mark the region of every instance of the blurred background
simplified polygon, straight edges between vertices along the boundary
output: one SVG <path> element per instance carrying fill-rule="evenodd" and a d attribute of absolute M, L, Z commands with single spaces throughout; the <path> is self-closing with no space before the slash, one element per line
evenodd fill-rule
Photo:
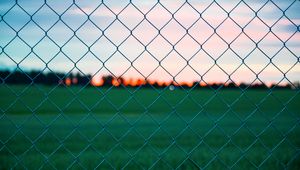
<path fill-rule="evenodd" d="M 1 0 L 0 5 L 1 20 L 0 25 L 0 66 L 1 70 L 12 70 L 18 68 L 25 71 L 32 70 L 52 71 L 68 73 L 79 73 L 90 74 L 96 78 L 106 75 L 121 76 L 127 79 L 146 79 L 164 82 L 174 81 L 178 83 L 203 80 L 207 83 L 223 83 L 227 81 L 233 81 L 238 84 L 242 82 L 247 83 L 263 82 L 267 84 L 274 83 L 284 84 L 297 82 L 300 78 L 299 50 L 300 44 L 299 21 L 300 2 L 291 0 L 255 1 L 224 0 L 215 2 L 190 0 L 186 4 L 184 0 L 173 1 L 165 0 L 158 4 L 156 0 L 142 1 L 122 1 L 110 0 L 104 2 L 79 0 L 74 3 L 70 0 L 62 1 L 45 1 L 23 0 L 13 1 Z"/>

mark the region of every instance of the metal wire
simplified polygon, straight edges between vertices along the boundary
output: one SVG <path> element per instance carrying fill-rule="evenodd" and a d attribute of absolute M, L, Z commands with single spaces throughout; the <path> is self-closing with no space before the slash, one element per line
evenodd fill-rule
<path fill-rule="evenodd" d="M 205 8 L 201 11 L 193 2 L 188 0 L 177 2 L 178 6 L 172 9 L 163 1 L 155 1 L 148 10 L 141 9 L 135 1 L 128 1 L 116 12 L 107 1 L 99 1 L 89 13 L 80 5 L 78 1 L 74 0 L 59 12 L 52 6 L 50 1 L 41 1 L 41 5 L 34 11 L 29 11 L 25 9 L 20 1 L 16 0 L 12 6 L 2 13 L 0 22 L 14 32 L 14 37 L 2 46 L 0 55 L 7 56 L 18 70 L 27 76 L 32 81 L 20 91 L 16 92 L 11 86 L 6 83 L 11 74 L 1 80 L 2 84 L 14 94 L 15 98 L 7 108 L 0 107 L 1 114 L 0 119 L 8 120 L 17 130 L 6 140 L 1 140 L 0 152 L 6 149 L 16 160 L 12 169 L 20 166 L 25 169 L 29 168 L 23 162 L 23 157 L 33 148 L 43 156 L 44 162 L 40 169 L 47 165 L 57 170 L 56 164 L 49 159 L 61 149 L 75 158 L 70 163 L 67 168 L 71 168 L 76 164 L 83 169 L 90 169 L 77 160 L 82 154 L 91 147 L 95 154 L 104 159 L 95 168 L 101 168 L 102 164 L 108 164 L 109 168 L 122 169 L 133 163 L 144 169 L 156 168 L 157 164 L 162 161 L 168 168 L 175 168 L 160 156 L 167 154 L 170 148 L 175 146 L 184 153 L 185 158 L 176 168 L 181 168 L 187 162 L 198 169 L 206 169 L 216 160 L 224 167 L 230 169 L 238 164 L 241 159 L 245 159 L 255 168 L 259 168 L 272 156 L 272 152 L 283 142 L 288 141 L 287 135 L 299 126 L 299 115 L 293 115 L 295 123 L 287 132 L 283 133 L 273 123 L 284 110 L 288 110 L 288 104 L 299 95 L 300 90 L 294 90 L 293 96 L 284 102 L 273 93 L 276 87 L 269 88 L 264 97 L 257 103 L 252 101 L 247 92 L 251 86 L 245 88 L 237 87 L 241 94 L 231 104 L 220 94 L 225 84 L 231 82 L 236 83 L 233 77 L 242 67 L 246 67 L 256 78 L 249 84 L 251 85 L 257 82 L 264 84 L 264 80 L 259 75 L 270 66 L 274 66 L 282 75 L 282 79 L 275 84 L 278 85 L 285 80 L 291 85 L 296 86 L 286 75 L 299 64 L 300 58 L 286 43 L 299 33 L 299 26 L 286 13 L 292 7 L 300 3 L 296 0 L 291 1 L 285 9 L 281 8 L 276 1 L 270 0 L 265 1 L 257 10 L 247 0 L 240 0 L 229 10 L 219 1 L 215 0 L 208 2 Z M 44 65 L 42 72 L 47 70 L 55 74 L 55 68 L 48 67 L 61 53 L 72 63 L 72 67 L 64 77 L 56 75 L 57 79 L 64 80 L 66 76 L 77 70 L 83 75 L 88 74 L 78 66 L 89 53 L 102 64 L 97 71 L 93 73 L 92 78 L 103 70 L 107 70 L 114 77 L 124 76 L 132 68 L 146 80 L 158 69 L 162 69 L 172 78 L 174 82 L 180 84 L 176 79 L 186 68 L 191 68 L 198 76 L 201 81 L 190 88 L 179 86 L 184 92 L 185 96 L 174 105 L 162 94 L 168 91 L 169 87 L 160 90 L 151 85 L 151 89 L 158 95 L 147 107 L 134 95 L 144 87 L 140 86 L 132 90 L 121 84 L 130 96 L 120 107 L 107 97 L 110 91 L 116 87 L 111 86 L 105 92 L 98 88 L 93 88 L 103 96 L 91 107 L 79 98 L 80 94 L 85 91 L 90 82 L 80 87 L 78 91 L 74 91 L 63 83 L 68 93 L 72 94 L 72 99 L 66 102 L 64 107 L 59 106 L 50 97 L 62 84 L 57 84 L 51 87 L 51 91 L 45 91 L 41 86 L 34 83 L 34 79 L 20 67 L 21 63 L 31 55 L 35 55 Z M 209 84 L 205 77 L 215 68 L 220 69 L 227 77 L 226 82 L 218 88 L 210 88 L 213 93 L 208 100 L 201 104 L 191 94 L 200 83 Z M 269 154 L 259 166 L 245 156 L 257 142 L 261 143 L 263 149 L 267 150 Z M 89 143 L 78 155 L 65 146 L 66 139 L 77 133 Z M 258 135 L 246 125 L 252 115 L 258 112 L 267 119 L 268 125 Z M 13 150 L 8 148 L 9 142 L 17 138 L 17 134 L 21 134 L 32 144 L 22 155 L 16 155 Z M 17 102 L 21 102 L 31 114 L 19 125 L 9 118 L 9 110 L 17 106 Z M 242 124 L 231 134 L 226 133 L 219 124 L 229 111 L 233 113 Z M 214 124 L 203 136 L 198 134 L 191 125 L 199 115 L 204 113 Z M 229 144 L 234 145 L 241 153 L 234 164 L 228 166 L 220 157 L 220 152 Z M 203 74 L 190 64 L 199 52 L 204 52 L 214 63 Z M 116 144 L 105 154 L 101 153 L 92 144 L 102 133 L 107 133 Z M 134 63 L 141 58 L 146 52 L 159 64 L 146 76 Z M 99 121 L 92 111 L 102 102 L 108 102 L 113 109 L 114 114 L 104 123 Z M 62 140 L 54 133 L 50 131 L 52 124 L 62 118 L 67 120 L 73 128 Z M 108 66 L 110 59 L 118 53 L 130 64 L 121 75 L 116 75 Z M 274 59 L 284 48 L 297 60 L 287 71 L 274 63 Z M 100 58 L 92 49 L 94 45 L 100 42 L 104 38 L 116 48 L 107 59 Z M 207 164 L 200 165 L 190 157 L 200 145 L 204 145 L 214 155 Z M 43 32 L 43 36 L 33 44 L 19 35 L 31 22 Z M 7 52 L 7 48 L 18 39 L 31 50 L 19 61 Z M 44 95 L 36 108 L 29 107 L 21 98 L 32 86 Z M 45 134 L 53 136 L 54 140 L 60 142 L 59 147 L 48 154 L 43 152 L 36 144 Z M 231 140 L 242 129 L 246 129 L 255 138 L 245 151 Z M 121 50 L 122 46 L 130 37 L 143 46 L 143 50 L 138 52 L 137 57 L 133 60 Z M 46 123 L 37 116 L 38 109 L 47 101 L 57 110 L 57 114 L 51 122 Z M 215 151 L 203 140 L 215 130 L 221 131 L 227 142 Z M 136 126 L 143 117 L 148 115 L 158 128 L 147 137 L 136 130 Z M 136 102 L 144 111 L 138 119 L 133 122 L 121 112 L 131 100 Z M 184 56 L 177 47 L 185 37 L 192 39 L 200 47 L 191 57 Z M 187 131 L 191 131 L 199 141 L 192 150 L 187 151 L 177 143 L 178 138 Z M 187 120 L 175 109 L 184 103 L 187 99 L 192 101 L 199 108 L 191 120 Z M 148 168 L 139 163 L 136 156 L 144 147 L 150 145 L 150 150 L 158 157 Z M 36 52 L 36 48 L 47 38 L 58 50 L 48 61 Z M 90 118 L 93 118 L 101 128 L 93 138 L 89 138 L 79 130 L 80 125 Z M 32 138 L 26 135 L 21 128 L 32 119 L 36 119 L 43 128 L 43 132 L 36 138 Z M 246 62 L 255 51 L 259 51 L 270 61 L 258 72 Z M 283 106 L 282 110 L 269 119 L 261 108 L 270 96 Z M 144 144 L 132 153 L 126 150 L 121 144 L 130 133 L 133 133 L 144 141 Z M 284 40 L 273 31 L 276 26 L 285 17 L 296 29 Z M 191 33 L 191 29 L 200 21 L 206 24 L 213 31 L 202 43 Z M 148 110 L 161 99 L 172 111 L 165 117 L 158 121 Z M 254 19 L 260 21 L 268 30 L 262 37 L 257 40 L 245 31 Z M 158 132 L 162 132 L 171 137 L 173 141 L 161 151 L 155 149 L 150 143 L 152 139 Z M 220 105 L 226 105 L 228 109 L 223 111 L 222 116 L 215 119 L 209 114 L 205 113 L 205 108 L 213 99 L 218 99 Z M 70 117 L 66 115 L 65 110 L 76 101 L 84 109 L 86 114 L 81 118 L 79 122 L 73 123 Z M 273 148 L 268 148 L 259 136 L 266 132 L 270 127 L 280 135 L 280 142 Z M 124 153 L 129 155 L 129 161 L 122 167 L 118 167 L 107 159 L 116 148 L 121 148 Z M 64 49 L 71 43 L 72 39 L 77 39 L 86 49 L 78 60 L 73 59 Z M 117 138 L 107 127 L 119 117 L 120 117 L 131 127 L 121 136 Z M 242 56 L 232 47 L 241 36 L 245 36 L 249 41 L 256 45 L 246 55 Z M 83 14 L 85 19 L 75 28 L 64 19 L 64 15 L 70 11 L 72 7 L 76 7 Z M 186 126 L 175 136 L 171 135 L 163 126 L 173 116 L 178 117 Z M 172 53 L 178 55 L 185 64 L 175 75 L 163 64 Z M 158 38 L 162 38 L 171 48 L 160 60 L 149 47 Z M 270 33 L 280 41 L 281 48 L 271 55 L 260 45 Z M 232 52 L 241 63 L 229 73 L 222 65 L 221 57 L 228 51 Z M 268 4 L 274 5 L 281 15 L 274 23 L 270 24 L 259 14 Z M 233 39 L 228 40 L 219 33 L 219 29 L 224 25 L 226 21 L 232 21 L 240 31 Z M 71 34 L 64 42 L 57 42 L 50 34 L 57 24 L 64 24 Z M 6 16 L 14 12 L 15 7 L 19 9 L 29 18 L 20 28 L 16 28 Z M 96 11 L 105 9 L 115 18 L 103 28 L 92 19 Z M 92 43 L 86 41 L 77 33 L 89 23 L 98 30 L 99 34 Z M 35 17 L 46 7 L 57 19 L 46 28 L 36 21 Z M 254 110 L 244 119 L 234 109 L 234 105 L 239 102 L 242 98 L 246 98 L 250 105 L 254 106 Z M 228 47 L 216 56 L 205 47 L 213 37 L 217 37 Z M 247 7 L 253 15 L 245 24 L 238 23 L 234 17 L 235 10 L 239 9 L 242 5 Z M 176 17 L 184 7 L 188 7 L 190 12 L 197 13 L 197 19 L 187 26 Z M 112 26 L 116 23 L 120 24 L 120 28 L 125 29 L 128 33 L 121 42 L 114 41 L 108 34 Z M 122 16 L 127 15 L 126 8 L 134 8 L 142 18 L 133 26 L 127 24 L 122 20 Z M 144 22 L 157 32 L 146 42 L 134 33 L 141 27 Z M 150 14 L 159 7 L 169 17 L 162 25 L 151 22 Z M 174 40 L 164 34 L 165 29 L 173 23 L 186 32 Z M 226 15 L 219 23 L 212 23 L 205 15 L 211 8 L 216 8 Z M 295 152 L 293 160 L 299 159 L 299 148 L 288 142 Z"/>

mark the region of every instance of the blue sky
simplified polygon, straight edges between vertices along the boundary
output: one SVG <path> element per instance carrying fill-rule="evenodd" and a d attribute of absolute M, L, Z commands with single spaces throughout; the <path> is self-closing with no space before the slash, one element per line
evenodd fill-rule
<path fill-rule="evenodd" d="M 17 4 L 11 0 L 0 0 L 0 13 L 2 17 L 0 24 L 0 45 L 1 49 L 0 68 L 14 68 L 18 66 L 22 69 L 43 69 L 47 66 L 50 70 L 68 72 L 68 71 L 88 73 L 98 76 L 105 74 L 122 75 L 128 78 L 146 78 L 163 81 L 175 80 L 179 82 L 186 81 L 203 80 L 207 82 L 222 82 L 227 81 L 229 77 L 236 82 L 251 82 L 256 81 L 256 73 L 260 80 L 267 82 L 287 82 L 287 79 L 292 82 L 300 80 L 300 65 L 299 61 L 300 37 L 299 29 L 300 21 L 300 2 L 292 0 L 255 1 L 251 0 L 246 0 L 242 2 L 235 0 L 201 1 L 161 0 L 159 5 L 155 0 L 135 1 L 128 5 L 128 1 L 104 1 L 102 5 L 97 1 L 91 1 L 77 0 L 74 5 L 71 1 L 47 1 L 19 0 Z M 286 80 L 282 75 L 286 74 Z"/>

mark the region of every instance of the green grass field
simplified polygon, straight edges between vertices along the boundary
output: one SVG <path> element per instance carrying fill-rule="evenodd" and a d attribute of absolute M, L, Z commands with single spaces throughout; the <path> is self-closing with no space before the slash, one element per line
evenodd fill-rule
<path fill-rule="evenodd" d="M 9 86 L 1 85 L 0 90 L 0 107 L 1 111 L 0 126 L 0 169 L 26 169 L 64 169 L 69 168 L 80 169 L 84 167 L 88 169 L 96 168 L 101 169 L 123 168 L 130 169 L 170 169 L 174 168 L 183 169 L 223 169 L 227 168 L 238 169 L 254 169 L 258 168 L 267 169 L 300 169 L 300 130 L 299 123 L 300 113 L 299 108 L 300 94 L 295 90 L 248 90 L 244 92 L 237 90 L 221 90 L 217 92 L 210 90 L 194 90 L 190 91 L 161 89 L 157 90 L 149 89 L 96 88 L 92 87 L 83 89 L 79 87 L 57 88 L 41 86 Z"/>

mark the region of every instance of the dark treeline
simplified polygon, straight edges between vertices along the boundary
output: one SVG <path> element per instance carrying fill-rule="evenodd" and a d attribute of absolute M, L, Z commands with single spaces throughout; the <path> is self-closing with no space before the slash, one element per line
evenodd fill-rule
<path fill-rule="evenodd" d="M 275 84 L 269 87 L 263 83 L 257 84 L 247 84 L 243 83 L 238 85 L 232 82 L 224 84 L 200 84 L 196 81 L 191 84 L 187 84 L 183 83 L 179 85 L 179 84 L 173 82 L 165 83 L 158 82 L 152 81 L 152 82 L 141 79 L 133 80 L 126 80 L 121 77 L 116 78 L 110 75 L 104 76 L 98 81 L 92 81 L 92 76 L 90 75 L 77 74 L 69 73 L 70 74 L 55 72 L 51 72 L 31 71 L 27 72 L 21 71 L 0 71 L 0 84 L 10 84 L 14 85 L 21 84 L 39 84 L 52 86 L 55 85 L 68 86 L 72 85 L 76 86 L 101 86 L 105 87 L 118 86 L 123 86 L 132 87 L 141 86 L 147 88 L 155 87 L 156 88 L 164 88 L 168 86 L 172 86 L 175 88 L 211 88 L 216 89 L 220 88 L 229 89 L 235 89 L 239 88 L 244 89 L 248 88 L 251 89 L 266 89 L 270 88 L 277 89 L 288 89 L 299 88 L 299 86 L 295 87 L 295 85 L 287 84 L 283 86 Z"/>
<path fill-rule="evenodd" d="M 31 84 L 29 83 L 48 85 L 55 85 L 60 84 L 62 85 L 68 83 L 67 79 L 68 80 L 76 80 L 76 82 L 72 83 L 73 82 L 69 82 L 70 84 L 85 85 L 90 83 L 91 77 L 90 75 L 86 75 L 76 74 L 77 75 L 72 74 L 68 74 L 56 72 L 50 72 L 46 73 L 39 71 L 29 71 L 31 72 L 17 71 L 12 72 L 10 71 L 0 71 L 0 76 L 1 80 L 0 81 L 1 83 L 12 84 Z"/>

